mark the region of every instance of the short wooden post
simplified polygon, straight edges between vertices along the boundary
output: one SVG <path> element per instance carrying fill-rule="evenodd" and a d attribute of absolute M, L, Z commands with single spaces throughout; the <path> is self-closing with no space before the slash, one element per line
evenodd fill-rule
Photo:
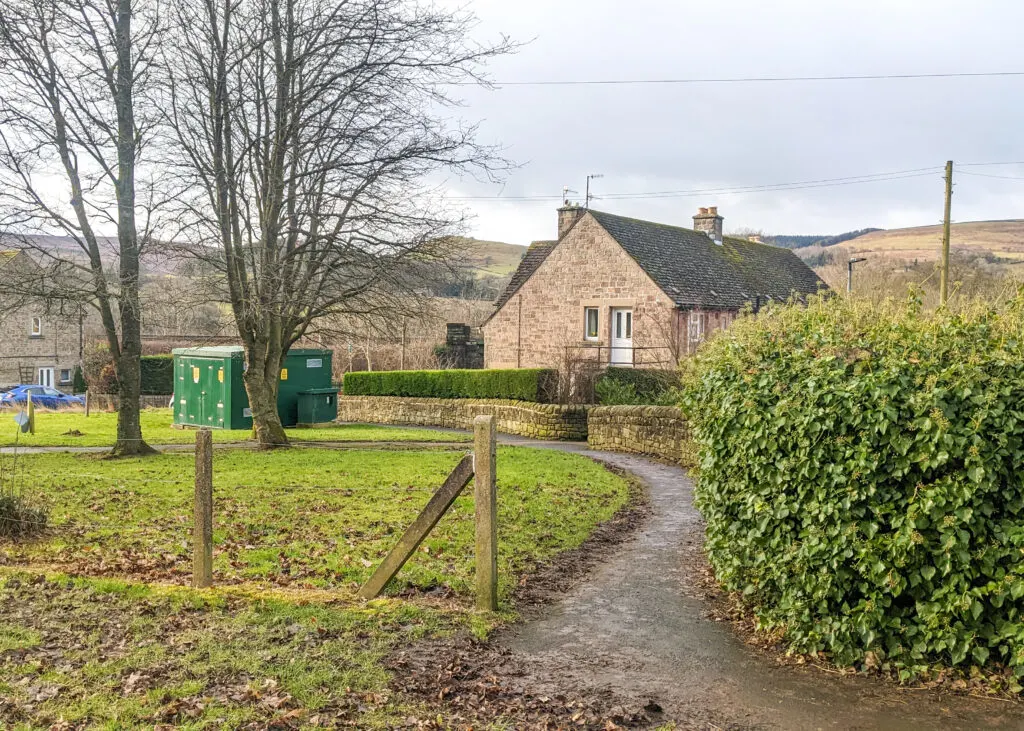
<path fill-rule="evenodd" d="M 496 441 L 493 416 L 477 416 L 474 421 L 474 449 L 476 542 L 476 602 L 478 610 L 495 611 L 497 606 L 497 525 L 496 462 Z"/>
<path fill-rule="evenodd" d="M 196 432 L 195 455 L 195 489 L 193 542 L 194 546 L 193 573 L 193 586 L 199 588 L 212 586 L 213 490 L 213 452 L 212 431 L 208 429 L 201 429 Z"/>
<path fill-rule="evenodd" d="M 27 404 L 26 408 L 29 428 L 29 433 L 33 435 L 35 434 L 35 409 L 31 391 L 27 395 Z"/>
<path fill-rule="evenodd" d="M 86 390 L 84 397 L 84 405 L 85 417 L 89 417 L 90 413 L 90 391 Z"/>

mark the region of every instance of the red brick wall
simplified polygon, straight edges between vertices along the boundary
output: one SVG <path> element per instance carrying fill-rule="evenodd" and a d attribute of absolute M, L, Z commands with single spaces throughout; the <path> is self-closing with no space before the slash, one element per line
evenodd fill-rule
<path fill-rule="evenodd" d="M 611 332 L 611 309 L 616 306 L 633 308 L 633 338 L 637 366 L 668 367 L 686 348 L 680 340 L 679 319 L 673 303 L 636 263 L 600 226 L 592 217 L 585 216 L 566 236 L 527 282 L 484 327 L 486 368 L 522 367 L 564 367 L 567 351 L 581 357 L 608 359 L 608 348 Z M 598 307 L 600 312 L 598 343 L 584 343 L 584 311 L 585 307 Z M 602 349 L 582 349 L 584 345 L 602 345 Z"/>

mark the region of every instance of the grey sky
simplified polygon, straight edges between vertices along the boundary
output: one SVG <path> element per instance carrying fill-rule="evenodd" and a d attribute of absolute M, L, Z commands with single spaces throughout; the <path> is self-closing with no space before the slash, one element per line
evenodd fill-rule
<path fill-rule="evenodd" d="M 596 201 L 594 208 L 685 226 L 699 205 L 718 205 L 729 229 L 747 227 L 777 233 L 834 233 L 867 226 L 896 227 L 937 223 L 942 211 L 941 167 L 948 158 L 963 163 L 1024 160 L 1024 77 L 996 78 L 655 86 L 507 87 L 494 91 L 466 89 L 465 119 L 482 121 L 482 140 L 505 144 L 508 156 L 524 166 L 513 172 L 504 188 L 470 181 L 449 181 L 451 195 L 558 195 L 564 184 L 582 192 L 586 173 L 604 173 L 594 187 L 596 194 L 725 188 L 874 174 L 935 166 L 935 175 L 894 181 L 797 190 L 643 200 Z M 1024 71 L 1024 4 L 1013 0 L 966 3 L 947 0 L 863 0 L 856 2 L 718 0 L 714 2 L 651 0 L 477 0 L 469 6 L 481 18 L 480 37 L 506 32 L 518 40 L 534 40 L 517 55 L 492 64 L 495 80 L 670 78 L 1005 71 Z M 520 244 L 554 235 L 556 202 L 472 202 L 464 204 L 476 216 L 471 234 Z M 953 218 L 959 220 L 1024 217 L 1024 181 L 958 175 Z M 1024 176 L 1024 165 L 965 169 L 991 175 Z"/>

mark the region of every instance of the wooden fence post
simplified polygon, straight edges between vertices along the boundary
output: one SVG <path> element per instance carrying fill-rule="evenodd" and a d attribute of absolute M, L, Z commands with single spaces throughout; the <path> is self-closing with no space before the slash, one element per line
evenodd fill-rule
<path fill-rule="evenodd" d="M 85 393 L 84 400 L 84 405 L 85 417 L 90 417 L 90 391 L 87 389 Z"/>
<path fill-rule="evenodd" d="M 497 508 L 496 481 L 496 441 L 493 416 L 477 416 L 474 421 L 474 450 L 476 541 L 476 602 L 478 610 L 495 611 L 497 607 Z"/>
<path fill-rule="evenodd" d="M 193 569 L 193 586 L 199 588 L 210 587 L 212 582 L 213 497 L 212 493 L 213 471 L 213 452 L 212 431 L 208 429 L 201 429 L 196 432 L 195 453 L 195 491 L 193 540 L 194 546 Z"/>
<path fill-rule="evenodd" d="M 29 431 L 30 434 L 35 435 L 36 432 L 35 427 L 36 426 L 35 419 L 35 408 L 32 397 L 32 393 L 30 391 L 27 395 L 27 401 L 26 410 L 28 419 Z"/>

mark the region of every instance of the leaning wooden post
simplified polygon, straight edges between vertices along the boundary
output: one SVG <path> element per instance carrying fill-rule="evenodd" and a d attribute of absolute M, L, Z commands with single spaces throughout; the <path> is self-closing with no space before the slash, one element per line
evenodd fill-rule
<path fill-rule="evenodd" d="M 213 497 L 212 493 L 213 471 L 213 454 L 212 431 L 208 429 L 201 429 L 196 432 L 195 455 L 195 490 L 193 542 L 194 546 L 193 571 L 193 586 L 200 588 L 212 586 Z"/>
<path fill-rule="evenodd" d="M 497 506 L 496 483 L 496 441 L 493 416 L 477 416 L 474 421 L 474 449 L 476 542 L 476 602 L 478 610 L 495 611 L 497 607 Z"/>
<path fill-rule="evenodd" d="M 29 429 L 29 434 L 35 435 L 35 409 L 31 391 L 27 395 L 27 403 L 26 407 Z"/>
<path fill-rule="evenodd" d="M 84 405 L 85 417 L 90 417 L 90 391 L 87 389 L 85 393 L 84 400 Z"/>

